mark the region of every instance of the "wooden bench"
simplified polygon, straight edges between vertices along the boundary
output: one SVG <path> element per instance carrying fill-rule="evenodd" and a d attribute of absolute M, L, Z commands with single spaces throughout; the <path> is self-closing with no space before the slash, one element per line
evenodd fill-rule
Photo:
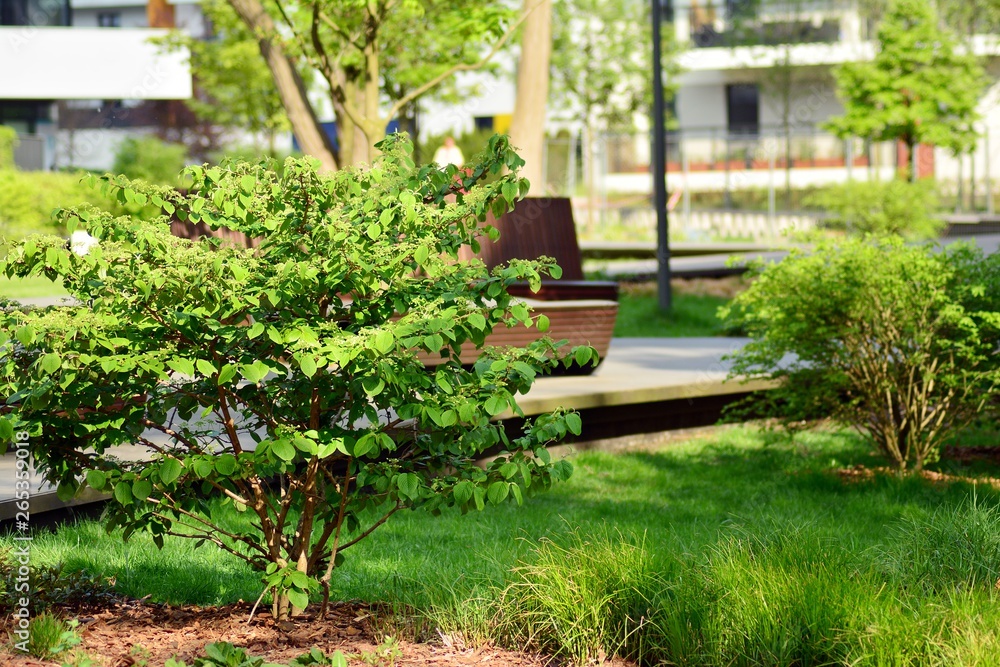
<path fill-rule="evenodd" d="M 561 278 L 543 280 L 540 290 L 532 292 L 526 283 L 513 285 L 508 291 L 514 296 L 526 298 L 536 314 L 545 314 L 550 320 L 549 336 L 555 340 L 567 339 L 570 345 L 589 344 L 597 350 L 602 360 L 609 349 L 618 308 L 618 283 L 611 281 L 585 281 L 570 199 L 554 198 L 527 198 L 517 203 L 513 209 L 498 219 L 490 215 L 486 222 L 500 230 L 499 240 L 492 242 L 484 235 L 479 238 L 480 252 L 476 256 L 469 247 L 461 249 L 460 257 L 467 259 L 477 256 L 491 269 L 515 259 L 536 259 L 541 256 L 553 257 L 562 270 Z M 509 329 L 497 327 L 493 332 L 488 343 L 522 346 L 539 336 L 537 330 L 520 327 Z"/>

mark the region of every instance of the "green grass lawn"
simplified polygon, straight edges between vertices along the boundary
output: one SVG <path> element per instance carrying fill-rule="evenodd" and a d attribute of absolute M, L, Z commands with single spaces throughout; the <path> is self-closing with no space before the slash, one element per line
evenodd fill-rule
<path fill-rule="evenodd" d="M 711 665 L 1000 665 L 1000 494 L 987 484 L 936 484 L 914 477 L 877 476 L 866 481 L 845 481 L 834 471 L 855 464 L 878 465 L 858 437 L 845 431 L 808 431 L 792 440 L 745 426 L 652 453 L 585 453 L 574 458 L 573 479 L 529 500 L 524 507 L 506 506 L 464 516 L 449 511 L 437 518 L 418 512 L 399 515 L 351 552 L 333 581 L 335 597 L 410 606 L 433 627 L 462 630 L 468 636 L 510 645 L 525 645 L 577 659 L 615 649 L 646 664 Z M 84 521 L 36 536 L 32 546 L 33 564 L 56 563 L 114 577 L 121 593 L 161 601 L 213 604 L 258 598 L 260 577 L 227 555 L 171 538 L 160 552 L 144 534 L 122 544 L 119 533 L 108 537 L 98 522 Z M 979 466 L 975 472 L 997 475 L 996 469 Z M 243 521 L 238 514 L 224 514 L 224 521 Z M 945 469 L 958 473 L 969 472 L 953 463 Z"/>
<path fill-rule="evenodd" d="M 0 297 L 15 298 L 58 297 L 67 296 L 67 292 L 59 282 L 55 283 L 42 276 L 34 276 L 27 278 L 9 278 L 0 275 Z"/>
<path fill-rule="evenodd" d="M 620 290 L 619 307 L 614 333 L 615 337 L 707 337 L 724 335 L 728 333 L 717 315 L 718 309 L 730 301 L 733 292 L 740 288 L 730 278 L 725 281 L 699 281 L 689 285 L 684 281 L 675 281 L 672 297 L 672 309 L 668 312 L 661 311 L 654 283 L 629 284 L 623 283 Z"/>

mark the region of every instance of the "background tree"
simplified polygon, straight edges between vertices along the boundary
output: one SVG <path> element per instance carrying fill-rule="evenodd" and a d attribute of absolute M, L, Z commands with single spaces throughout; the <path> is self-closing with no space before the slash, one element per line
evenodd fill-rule
<path fill-rule="evenodd" d="M 939 26 L 937 15 L 927 0 L 892 0 L 879 24 L 877 35 L 877 53 L 871 62 L 846 62 L 835 70 L 838 92 L 845 108 L 843 115 L 828 122 L 825 126 L 841 137 L 859 136 L 874 141 L 902 141 L 912 162 L 916 145 L 926 143 L 947 148 L 957 155 L 971 149 L 977 137 L 973 124 L 979 118 L 976 110 L 984 84 L 984 74 L 975 57 L 957 50 L 957 40 L 952 32 Z M 912 180 L 916 179 L 916 170 L 903 167 L 900 172 L 908 172 Z"/>
<path fill-rule="evenodd" d="M 540 196 L 546 193 L 544 174 L 545 130 L 552 47 L 552 0 L 524 0 L 525 25 L 521 40 L 521 48 L 518 63 L 515 106 L 509 134 L 514 145 L 526 163 L 522 172 L 530 184 L 530 194 Z"/>
<path fill-rule="evenodd" d="M 226 0 L 255 38 L 269 68 L 292 128 L 304 152 L 317 157 L 327 170 L 373 158 L 372 146 L 385 136 L 386 125 L 421 97 L 446 82 L 457 72 L 480 69 L 507 43 L 517 24 L 514 13 L 502 3 L 435 0 L 372 0 L 364 3 L 351 0 L 312 0 L 292 4 L 281 0 Z M 317 71 L 338 127 L 336 151 L 318 124 L 318 116 L 302 78 L 305 71 Z"/>
<path fill-rule="evenodd" d="M 569 116 L 583 125 L 585 177 L 587 192 L 594 196 L 594 146 L 598 133 L 634 132 L 636 113 L 651 108 L 652 91 L 651 72 L 651 26 L 648 4 L 637 0 L 554 0 L 553 45 L 551 60 L 551 97 L 556 107 L 567 110 Z M 678 49 L 672 30 L 664 33 L 663 54 L 666 94 L 673 94 L 673 78 L 680 71 L 673 57 Z"/>
<path fill-rule="evenodd" d="M 242 130 L 251 134 L 255 142 L 264 142 L 257 145 L 258 150 L 272 157 L 276 156 L 275 144 L 277 135 L 290 129 L 290 124 L 266 63 L 262 58 L 256 41 L 224 0 L 203 0 L 201 7 L 213 30 L 213 35 L 193 36 L 183 31 L 174 32 L 162 42 L 169 48 L 185 47 L 190 54 L 190 63 L 196 86 L 195 96 L 186 102 L 197 116 L 217 126 Z"/>

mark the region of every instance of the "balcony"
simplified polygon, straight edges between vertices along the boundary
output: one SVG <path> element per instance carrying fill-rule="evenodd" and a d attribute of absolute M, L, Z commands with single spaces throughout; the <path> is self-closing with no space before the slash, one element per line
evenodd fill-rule
<path fill-rule="evenodd" d="M 152 38 L 166 35 L 168 31 L 149 29 L 115 29 L 64 27 L 0 26 L 0 84 L 0 99 L 27 100 L 92 99 L 186 99 L 192 96 L 192 84 L 187 52 L 165 53 L 148 41 Z"/>
<path fill-rule="evenodd" d="M 831 44 L 842 39 L 842 18 L 852 10 L 851 2 L 840 0 L 674 0 L 671 10 L 674 23 L 677 27 L 679 39 L 686 40 L 695 48 L 780 45 L 790 43 L 801 44 Z"/>

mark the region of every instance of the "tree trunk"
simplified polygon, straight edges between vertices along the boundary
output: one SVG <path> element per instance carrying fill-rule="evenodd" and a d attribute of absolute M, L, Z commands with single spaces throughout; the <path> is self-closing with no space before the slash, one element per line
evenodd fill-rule
<path fill-rule="evenodd" d="M 549 87 L 549 76 L 551 49 L 551 0 L 524 0 L 524 10 L 532 13 L 525 19 L 518 70 L 516 102 L 510 132 L 511 142 L 526 163 L 520 174 L 530 181 L 529 194 L 539 196 L 544 194 L 543 154 L 544 148 L 546 105 Z"/>
<path fill-rule="evenodd" d="M 317 158 L 324 170 L 336 170 L 338 166 L 332 147 L 316 116 L 303 83 L 293 64 L 278 41 L 272 40 L 272 36 L 277 34 L 276 26 L 259 0 L 227 0 L 243 22 L 257 38 L 259 50 L 267 63 L 293 131 L 304 153 Z"/>

